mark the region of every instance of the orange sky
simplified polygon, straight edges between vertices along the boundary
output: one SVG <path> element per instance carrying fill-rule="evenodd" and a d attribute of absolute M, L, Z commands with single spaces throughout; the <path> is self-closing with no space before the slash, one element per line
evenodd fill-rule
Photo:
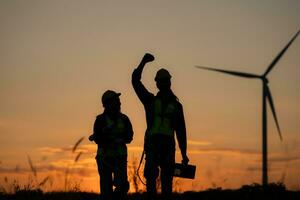
<path fill-rule="evenodd" d="M 153 78 L 157 70 L 162 67 L 167 68 L 172 75 L 172 87 L 184 107 L 189 142 L 188 154 L 192 163 L 197 165 L 197 177 L 195 181 L 182 180 L 182 190 L 198 190 L 214 186 L 233 188 L 253 182 L 261 182 L 261 83 L 257 81 L 237 78 L 195 69 L 193 65 L 204 65 L 261 74 L 276 55 L 296 32 L 300 27 L 300 2 L 291 0 L 241 1 L 219 1 L 215 0 L 191 1 L 141 1 L 135 0 L 125 1 L 66 1 L 24 1 L 12 0 L 0 2 L 0 183 L 5 184 L 5 177 L 27 181 L 27 175 L 31 173 L 27 158 L 29 154 L 38 171 L 38 176 L 41 180 L 49 174 L 53 174 L 55 187 L 63 187 L 59 179 L 65 171 L 68 163 L 74 167 L 73 176 L 78 176 L 84 190 L 98 191 L 98 177 L 94 157 L 95 145 L 90 143 L 85 139 L 81 147 L 84 152 L 77 163 L 73 165 L 75 155 L 70 152 L 72 145 L 82 136 L 86 137 L 91 133 L 95 116 L 103 111 L 100 102 L 101 95 L 107 88 L 121 92 L 122 111 L 129 116 L 133 124 L 135 133 L 134 140 L 129 146 L 129 163 L 140 156 L 145 126 L 144 111 L 132 88 L 130 80 L 132 71 L 137 65 L 145 52 L 151 52 L 157 59 L 145 68 L 143 81 L 149 90 L 157 92 Z M 298 38 L 272 71 L 269 76 L 270 85 L 283 135 L 284 141 L 280 142 L 273 119 L 269 113 L 269 145 L 270 181 L 284 180 L 289 189 L 300 189 L 300 153 L 299 142 L 300 97 L 299 90 L 300 42 Z"/>

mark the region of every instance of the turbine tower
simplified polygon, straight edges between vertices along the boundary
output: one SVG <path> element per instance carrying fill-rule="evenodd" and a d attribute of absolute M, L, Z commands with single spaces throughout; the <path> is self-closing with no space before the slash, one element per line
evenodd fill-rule
<path fill-rule="evenodd" d="M 300 30 L 299 30 L 288 43 L 274 59 L 268 67 L 266 71 L 261 75 L 259 75 L 248 73 L 233 71 L 226 70 L 208 67 L 200 66 L 194 66 L 198 68 L 206 70 L 214 71 L 231 75 L 245 78 L 260 79 L 262 82 L 262 183 L 265 187 L 268 183 L 268 177 L 267 154 L 267 101 L 268 101 L 276 124 L 280 139 L 282 140 L 282 137 L 280 128 L 277 117 L 273 100 L 270 89 L 268 85 L 269 81 L 268 82 L 267 76 L 289 47 L 299 34 Z"/>

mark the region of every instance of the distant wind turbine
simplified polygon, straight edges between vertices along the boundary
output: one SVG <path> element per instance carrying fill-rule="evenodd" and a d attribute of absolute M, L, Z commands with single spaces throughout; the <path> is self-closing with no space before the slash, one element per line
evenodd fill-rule
<path fill-rule="evenodd" d="M 266 105 L 268 101 L 277 127 L 280 139 L 281 141 L 282 139 L 281 131 L 280 129 L 272 97 L 270 89 L 269 89 L 267 76 L 289 47 L 299 34 L 300 30 L 299 30 L 289 42 L 275 58 L 268 67 L 264 74 L 260 75 L 259 75 L 248 73 L 233 71 L 226 70 L 208 67 L 200 66 L 194 66 L 198 68 L 206 70 L 214 71 L 227 74 L 241 77 L 246 78 L 254 78 L 262 80 L 262 98 L 262 152 L 262 183 L 265 187 L 268 183 L 267 156 L 267 109 Z"/>

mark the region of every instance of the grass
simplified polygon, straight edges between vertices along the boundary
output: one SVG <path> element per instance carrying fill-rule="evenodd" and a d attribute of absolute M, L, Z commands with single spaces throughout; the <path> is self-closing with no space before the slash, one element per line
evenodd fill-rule
<path fill-rule="evenodd" d="M 47 175 L 44 177 L 39 177 L 38 174 L 39 174 L 38 169 L 28 154 L 27 159 L 30 171 L 28 175 L 27 183 L 21 185 L 18 179 L 9 179 L 8 177 L 4 177 L 4 183 L 0 187 L 0 193 L 1 197 L 5 196 L 9 196 L 9 194 L 13 194 L 17 196 L 28 194 L 33 195 L 32 199 L 36 196 L 40 196 L 46 188 L 53 185 L 53 178 L 51 175 Z M 82 151 L 76 151 L 84 139 L 82 136 L 73 146 L 73 147 L 70 151 L 71 154 L 74 155 L 73 163 L 66 166 L 64 174 L 64 192 L 80 192 L 80 183 L 72 180 L 72 176 L 73 170 L 83 153 Z M 15 170 L 17 173 L 18 169 L 18 165 Z"/>
<path fill-rule="evenodd" d="M 300 199 L 300 191 L 288 191 L 282 183 L 270 183 L 267 187 L 263 187 L 259 184 L 245 185 L 238 189 L 233 190 L 218 188 L 210 189 L 203 191 L 192 191 L 181 193 L 173 193 L 173 200 L 213 200 L 217 199 L 244 200 L 263 200 L 267 199 L 274 200 L 293 200 Z M 80 192 L 46 192 L 44 194 L 42 190 L 36 189 L 38 190 L 20 190 L 13 194 L 0 194 L 0 199 L 3 200 L 53 200 L 94 200 L 99 199 L 99 194 L 94 193 Z M 128 195 L 128 200 L 142 200 L 146 197 L 145 193 L 134 193 Z M 157 199 L 162 199 L 159 195 Z"/>
<path fill-rule="evenodd" d="M 14 179 L 10 180 L 6 177 L 4 177 L 4 183 L 7 185 L 0 185 L 0 200 L 78 200 L 94 200 L 99 199 L 99 194 L 95 193 L 82 192 L 80 189 L 80 183 L 72 181 L 72 170 L 79 160 L 83 153 L 82 151 L 76 151 L 84 139 L 83 137 L 78 140 L 70 151 L 74 155 L 73 164 L 70 164 L 66 167 L 64 177 L 64 188 L 60 191 L 45 192 L 45 188 L 53 183 L 53 178 L 49 175 L 38 179 L 38 170 L 29 155 L 27 159 L 31 171 L 26 184 L 21 185 L 18 180 Z M 216 200 L 214 199 L 249 200 L 256 199 L 289 200 L 300 199 L 300 191 L 288 191 L 283 183 L 270 183 L 268 186 L 264 187 L 258 184 L 245 185 L 238 189 L 233 190 L 229 189 L 224 189 L 216 187 L 202 191 L 191 191 L 180 193 L 180 180 L 175 178 L 173 186 L 173 200 Z M 132 159 L 133 161 L 128 165 L 129 171 L 129 181 L 135 193 L 128 194 L 128 200 L 141 200 L 146 199 L 145 187 L 136 175 L 138 171 L 138 159 Z M 160 192 L 160 187 L 159 180 L 157 187 Z M 159 195 L 157 199 L 163 199 Z"/>

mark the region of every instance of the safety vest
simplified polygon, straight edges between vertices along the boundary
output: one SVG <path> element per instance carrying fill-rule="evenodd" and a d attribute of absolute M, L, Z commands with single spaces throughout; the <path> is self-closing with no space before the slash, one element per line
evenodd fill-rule
<path fill-rule="evenodd" d="M 115 123 L 113 120 L 112 120 L 107 116 L 105 116 L 106 120 L 106 127 L 104 127 L 110 131 L 104 134 L 109 134 L 109 137 L 119 139 L 117 138 L 122 138 L 122 136 L 126 130 L 125 124 L 123 120 L 120 118 L 117 119 Z M 113 156 L 123 155 L 127 155 L 127 151 L 126 144 L 121 144 L 114 143 L 110 144 L 107 144 L 107 146 L 103 148 L 104 147 L 99 147 L 97 153 L 98 155 Z"/>
<path fill-rule="evenodd" d="M 174 126 L 172 123 L 172 121 L 177 110 L 176 103 L 175 101 L 171 102 L 168 104 L 163 108 L 161 99 L 159 98 L 155 98 L 152 109 L 153 109 L 153 120 L 152 125 L 149 131 L 149 135 L 153 135 L 160 134 L 174 137 Z"/>

